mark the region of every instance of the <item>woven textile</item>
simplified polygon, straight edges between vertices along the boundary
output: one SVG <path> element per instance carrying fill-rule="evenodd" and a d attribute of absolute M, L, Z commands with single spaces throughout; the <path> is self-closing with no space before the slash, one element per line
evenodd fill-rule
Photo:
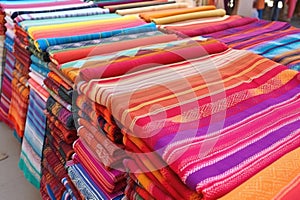
<path fill-rule="evenodd" d="M 99 187 L 103 188 L 106 192 L 111 193 L 119 192 L 120 191 L 124 188 L 126 183 L 125 178 L 125 173 L 114 169 L 108 169 L 103 166 L 101 162 L 99 162 L 93 152 L 92 153 L 81 139 L 78 139 L 74 144 L 74 149 L 76 153 L 76 154 L 80 160 L 80 162 L 87 170 L 90 174 L 93 179 Z"/>
<path fill-rule="evenodd" d="M 284 194 L 289 192 L 289 187 L 293 188 L 292 184 L 296 185 L 295 183 L 299 182 L 295 177 L 299 177 L 300 173 L 300 148 L 298 148 L 285 155 L 255 175 L 238 187 L 220 199 L 226 200 L 227 199 L 233 200 L 236 199 L 276 199 L 276 195 L 278 199 L 290 199 L 288 198 L 283 198 Z M 260 193 L 259 197 L 258 198 L 257 193 Z M 282 191 L 283 190 L 282 194 L 278 194 Z M 293 178 L 295 180 L 293 183 Z M 281 196 L 281 198 L 278 197 Z"/>
<path fill-rule="evenodd" d="M 150 36 L 142 38 L 132 39 L 131 40 L 114 42 L 107 44 L 99 44 L 95 46 L 89 47 L 82 47 L 75 49 L 67 50 L 63 50 L 58 52 L 50 53 L 51 59 L 54 63 L 61 64 L 75 60 L 77 60 L 88 57 L 99 55 L 106 54 L 123 50 L 130 49 L 136 47 L 141 47 L 153 44 L 164 43 L 173 41 L 177 39 L 177 37 L 174 33 L 173 35 L 162 35 L 154 36 L 150 37 Z"/>
<path fill-rule="evenodd" d="M 81 84 L 80 90 L 93 101 L 107 108 L 118 122 L 122 124 L 124 134 L 133 135 L 141 139 L 148 147 L 150 151 L 155 151 L 172 170 L 191 190 L 196 191 L 208 199 L 214 199 L 222 196 L 285 154 L 300 146 L 298 98 L 299 90 L 299 74 L 267 59 L 249 52 L 228 49 L 227 51 L 175 64 L 165 65 L 124 75 L 93 80 Z M 180 70 L 180 77 L 172 75 L 171 70 Z M 163 177 L 170 177 L 170 170 L 163 170 Z M 209 151 L 202 149 L 204 145 L 208 145 Z M 215 76 L 217 71 L 220 76 Z M 153 107 L 154 103 L 159 106 Z M 215 141 L 211 145 L 210 141 Z"/>
<path fill-rule="evenodd" d="M 27 115 L 23 141 L 22 146 L 20 159 L 19 164 L 20 169 L 22 170 L 25 176 L 34 186 L 38 188 L 40 187 L 41 171 L 41 166 L 42 152 L 44 140 L 44 135 L 46 127 L 46 118 L 42 111 L 46 108 L 46 104 L 40 96 L 32 89 L 29 96 L 30 100 L 29 107 L 29 111 Z"/>
<path fill-rule="evenodd" d="M 231 16 L 223 20 L 208 22 L 196 22 L 189 25 L 189 23 L 172 26 L 172 24 L 159 27 L 169 32 L 175 32 L 182 36 L 196 36 L 200 35 L 206 37 L 212 37 L 225 43 L 230 47 L 237 49 L 246 49 L 266 57 L 287 66 L 292 69 L 298 70 L 300 69 L 299 48 L 299 35 L 300 29 L 293 27 L 288 23 L 284 22 L 273 21 L 273 22 L 251 18 L 242 18 L 235 16 Z"/>
<path fill-rule="evenodd" d="M 130 28 L 119 29 L 115 30 L 98 33 L 88 34 L 78 36 L 74 36 L 55 38 L 41 39 L 37 39 L 36 44 L 36 48 L 37 48 L 43 51 L 47 49 L 50 46 L 61 44 L 65 43 L 78 42 L 85 40 L 90 40 L 100 38 L 104 38 L 111 37 L 117 35 L 121 35 L 128 34 L 145 32 L 157 30 L 155 24 L 149 23 L 151 24 L 148 24 L 137 26 Z"/>
<path fill-rule="evenodd" d="M 44 13 L 26 14 L 20 15 L 15 18 L 15 20 L 18 24 L 19 23 L 22 21 L 46 19 L 58 18 L 67 17 L 72 17 L 85 16 L 101 14 L 108 13 L 108 9 L 94 8 L 85 8 L 81 9 L 64 11 L 60 11 L 48 13 Z"/>

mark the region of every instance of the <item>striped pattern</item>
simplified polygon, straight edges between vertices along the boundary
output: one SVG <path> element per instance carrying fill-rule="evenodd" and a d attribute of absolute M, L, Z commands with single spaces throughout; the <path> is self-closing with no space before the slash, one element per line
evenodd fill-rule
<path fill-rule="evenodd" d="M 144 143 L 161 156 L 164 160 L 189 188 L 198 192 L 208 199 L 218 198 L 234 188 L 282 156 L 300 145 L 299 112 L 299 74 L 263 57 L 248 52 L 229 49 L 224 52 L 202 57 L 188 61 L 152 68 L 110 78 L 94 79 L 82 83 L 79 88 L 87 97 L 99 104 L 105 106 L 130 134 L 142 139 Z M 165 171 L 164 177 L 170 172 Z"/>
<path fill-rule="evenodd" d="M 246 49 L 266 57 L 287 66 L 292 69 L 296 70 L 300 70 L 299 47 L 299 37 L 300 29 L 293 27 L 288 23 L 284 22 L 259 20 L 252 18 L 242 18 L 235 16 L 231 16 L 224 19 L 217 19 L 205 22 L 206 21 L 201 21 L 192 23 L 186 22 L 177 25 L 169 24 L 171 25 L 160 26 L 160 28 L 168 31 L 169 32 L 175 32 L 183 36 L 197 36 L 212 37 L 221 41 L 236 49 Z"/>

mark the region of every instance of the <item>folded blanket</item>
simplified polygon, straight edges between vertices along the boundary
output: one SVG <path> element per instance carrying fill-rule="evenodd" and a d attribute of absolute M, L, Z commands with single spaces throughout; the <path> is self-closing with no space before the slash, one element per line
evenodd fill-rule
<path fill-rule="evenodd" d="M 61 122 L 62 122 L 67 129 L 73 129 L 75 128 L 74 121 L 73 117 L 72 112 L 71 112 L 64 107 L 53 99 L 52 97 L 49 97 L 47 101 L 47 111 L 53 115 Z"/>
<path fill-rule="evenodd" d="M 51 129 L 48 124 L 48 127 L 46 131 L 46 136 L 49 141 L 49 145 L 60 159 L 60 163 L 64 166 L 65 165 L 67 161 L 71 160 L 71 158 L 74 153 L 74 151 L 71 145 L 66 144 L 56 133 L 55 131 L 49 129 Z"/>
<path fill-rule="evenodd" d="M 77 134 L 76 130 L 70 130 L 66 129 L 66 128 L 59 120 L 55 119 L 55 117 L 49 114 L 47 114 L 48 123 L 52 123 L 48 125 L 58 136 L 68 144 L 72 144 L 78 137 L 77 138 Z"/>
<path fill-rule="evenodd" d="M 99 65 L 95 68 L 85 68 L 80 71 L 80 75 L 82 79 L 87 80 L 102 78 L 119 76 L 128 73 L 133 73 L 138 70 L 143 70 L 155 67 L 166 64 L 181 62 L 185 60 L 191 59 L 213 53 L 221 52 L 227 49 L 226 45 L 216 42 L 217 43 L 207 44 L 207 45 L 195 42 L 192 40 L 187 40 L 186 43 L 181 44 L 172 48 L 167 48 L 163 49 L 158 52 L 151 53 L 130 58 L 130 59 L 119 62 L 115 61 L 116 62 L 109 63 L 103 66 Z M 166 57 L 168 59 L 162 59 Z"/>
<path fill-rule="evenodd" d="M 221 51 L 227 48 L 225 45 L 220 43 L 215 40 L 205 40 L 201 37 L 194 37 L 196 38 L 180 40 L 172 42 L 166 43 L 156 44 L 148 46 L 143 47 L 139 47 L 118 52 L 100 56 L 96 56 L 76 61 L 66 63 L 60 66 L 57 66 L 64 75 L 74 82 L 82 68 L 88 68 L 104 66 L 112 63 L 117 62 L 135 59 L 133 56 L 138 56 L 142 57 L 144 55 L 158 54 L 162 50 L 168 51 L 172 51 L 174 47 L 187 47 L 193 45 L 197 45 L 198 43 L 206 49 L 207 53 L 211 53 Z M 199 53 L 202 52 L 200 49 Z M 56 70 L 58 69 L 53 69 Z"/>
<path fill-rule="evenodd" d="M 81 126 L 77 129 L 77 131 L 79 136 L 87 145 L 92 151 L 97 152 L 97 159 L 107 167 L 116 167 L 120 166 L 120 163 L 123 158 L 127 156 L 124 154 L 122 149 L 117 147 L 117 146 L 110 141 L 103 135 L 94 127 L 89 127 Z M 87 123 L 89 123 L 81 119 L 80 126 L 83 122 Z M 93 140 L 89 139 L 93 137 Z M 103 140 L 98 140 L 101 139 Z"/>
<path fill-rule="evenodd" d="M 252 38 L 256 36 L 259 36 L 263 34 L 270 33 L 274 32 L 288 29 L 291 25 L 289 23 L 283 22 L 272 22 L 261 20 L 260 20 L 244 26 L 229 29 L 219 32 L 204 35 L 207 37 L 212 37 L 221 41 L 227 44 L 231 44 L 240 42 L 241 41 L 245 41 Z"/>
<path fill-rule="evenodd" d="M 114 5 L 104 6 L 104 8 L 108 8 L 110 11 L 111 12 L 115 12 L 116 10 L 132 8 L 136 8 L 148 6 L 160 5 L 171 4 L 175 3 L 175 1 L 159 0 L 151 0 L 153 1 L 148 1 L 138 2 L 122 4 L 118 5 Z"/>
<path fill-rule="evenodd" d="M 162 10 L 166 10 L 180 8 L 187 8 L 188 5 L 184 3 L 171 3 L 173 4 L 168 4 L 158 5 L 150 6 L 135 8 L 124 9 L 120 10 L 116 10 L 116 13 L 120 15 L 138 14 L 139 13 L 155 11 Z"/>
<path fill-rule="evenodd" d="M 79 47 L 83 47 L 94 46 L 101 44 L 105 44 L 114 42 L 123 41 L 140 38 L 150 37 L 152 36 L 163 35 L 163 33 L 159 31 L 153 31 L 151 32 L 139 33 L 127 35 L 113 36 L 115 37 L 97 39 L 93 40 L 81 41 L 82 42 L 70 43 L 65 44 L 50 46 L 51 47 L 47 48 L 47 52 L 51 53 L 54 52 L 67 49 L 75 49 Z"/>
<path fill-rule="evenodd" d="M 272 163 L 285 154 L 300 146 L 300 135 L 298 115 L 299 78 L 298 73 L 270 60 L 246 51 L 228 49 L 227 51 L 194 59 L 189 61 L 162 66 L 115 77 L 105 78 L 82 83 L 79 88 L 81 92 L 92 100 L 108 109 L 114 117 L 129 133 L 141 139 L 151 150 L 159 154 L 164 161 L 169 165 L 173 172 L 163 170 L 163 177 L 169 177 L 168 173 L 174 173 L 178 175 L 183 183 L 187 185 L 189 189 L 198 193 L 208 199 L 219 198 L 242 183 L 255 174 Z M 180 72 L 180 77 L 174 75 L 173 70 Z M 215 76 L 218 71 L 219 77 Z"/>
<path fill-rule="evenodd" d="M 167 25 L 166 29 L 174 30 L 178 31 L 183 34 L 192 37 L 190 36 L 204 35 L 213 33 L 226 30 L 231 28 L 243 26 L 254 22 L 258 21 L 257 19 L 253 18 L 241 18 L 238 16 L 232 16 L 223 21 L 217 22 L 205 23 L 198 25 L 183 26 L 173 27 L 168 27 Z"/>
<path fill-rule="evenodd" d="M 77 36 L 62 37 L 56 38 L 39 39 L 35 41 L 35 47 L 41 51 L 44 51 L 50 46 L 61 44 L 65 43 L 78 42 L 86 40 L 90 40 L 100 38 L 104 38 L 111 37 L 117 35 L 123 35 L 136 33 L 147 32 L 156 30 L 156 28 L 155 24 L 152 23 L 148 24 L 137 26 L 130 28 L 120 29 L 109 31 L 83 35 Z"/>
<path fill-rule="evenodd" d="M 186 8 L 174 9 L 158 11 L 152 11 L 144 13 L 142 13 L 140 12 L 139 16 L 147 22 L 152 22 L 150 21 L 154 19 L 166 17 L 179 15 L 182 14 L 192 13 L 201 11 L 214 10 L 217 8 L 214 6 L 200 6 L 202 7 Z"/>
<path fill-rule="evenodd" d="M 76 60 L 97 55 L 105 54 L 114 52 L 128 49 L 136 47 L 140 47 L 153 44 L 169 42 L 176 40 L 177 40 L 177 36 L 175 35 L 159 35 L 157 36 L 147 37 L 143 38 L 139 38 L 126 41 L 120 41 L 107 44 L 98 44 L 97 46 L 87 47 L 79 47 L 76 49 L 68 50 L 64 50 L 57 52 L 51 53 L 50 55 L 52 62 L 54 59 L 54 63 L 61 64 L 75 60 Z"/>
<path fill-rule="evenodd" d="M 115 169 L 107 170 L 97 159 L 93 152 L 90 151 L 85 145 L 83 141 L 79 139 L 74 144 L 74 150 L 80 161 L 80 162 L 90 174 L 99 187 L 103 188 L 106 192 L 111 193 L 122 191 L 126 184 L 125 173 Z"/>
<path fill-rule="evenodd" d="M 48 75 L 48 77 L 52 79 L 55 82 L 59 84 L 63 88 L 68 91 L 72 90 L 73 86 L 74 88 L 74 83 L 71 81 L 69 77 L 65 76 L 64 75 L 58 68 L 54 63 L 50 62 L 48 66 L 48 67 L 51 71 Z"/>
<path fill-rule="evenodd" d="M 225 15 L 226 14 L 225 10 L 221 9 L 215 9 L 217 10 L 200 11 L 191 13 L 181 14 L 176 15 L 167 17 L 157 18 L 152 19 L 153 22 L 158 25 L 164 24 L 168 24 L 176 22 L 188 20 L 201 18 L 216 17 L 221 17 Z"/>
<path fill-rule="evenodd" d="M 37 31 L 40 33 L 43 32 L 47 31 L 50 27 L 57 27 L 58 25 L 65 24 L 68 28 L 67 24 L 72 23 L 74 26 L 74 23 L 77 24 L 76 22 L 87 23 L 97 20 L 107 20 L 111 19 L 110 20 L 114 19 L 121 18 L 121 16 L 114 14 L 108 14 L 102 15 L 103 14 L 99 15 L 85 16 L 79 17 L 75 17 L 57 18 L 49 20 L 48 19 L 38 20 L 24 21 L 20 23 L 19 24 L 20 27 L 26 31 L 35 27 L 41 27 L 41 29 L 39 31 L 35 28 L 35 31 Z M 53 32 L 53 30 L 48 30 L 51 32 Z M 74 10 L 71 11 L 74 12 Z"/>
<path fill-rule="evenodd" d="M 109 12 L 108 9 L 95 8 L 91 7 L 93 8 L 86 8 L 74 10 L 63 11 L 59 11 L 48 13 L 40 13 L 28 14 L 24 14 L 17 16 L 14 20 L 18 23 L 27 20 L 25 21 L 32 20 L 49 19 L 66 17 L 70 17 L 87 16 L 93 15 L 104 14 Z"/>
<path fill-rule="evenodd" d="M 45 86 L 55 93 L 57 95 L 63 100 L 67 103 L 70 104 L 72 104 L 72 92 L 71 90 L 67 91 L 64 87 L 60 86 L 54 81 L 51 80 L 53 79 L 48 78 L 47 77 L 44 81 Z"/>
<path fill-rule="evenodd" d="M 96 184 L 87 172 L 82 166 L 79 162 L 75 164 L 68 167 L 68 173 L 72 181 L 82 195 L 85 199 L 102 199 L 115 200 L 119 200 L 123 198 L 123 195 L 121 194 L 114 195 L 110 195 L 102 191 L 102 189 L 98 187 L 97 186 Z"/>
<path fill-rule="evenodd" d="M 9 110 L 8 117 L 12 122 L 17 133 L 20 137 L 23 137 L 26 119 L 27 108 L 28 106 L 29 93 L 29 89 L 27 86 L 27 82 L 24 86 L 24 82 L 26 82 L 28 77 L 24 76 L 19 72 L 15 70 L 14 75 L 15 73 L 14 78 L 12 81 L 12 93 L 11 102 Z"/>
<path fill-rule="evenodd" d="M 59 24 L 56 24 L 43 26 L 39 26 L 29 27 L 28 30 L 29 35 L 32 39 L 37 40 L 42 38 L 46 38 L 65 37 L 85 35 L 90 34 L 110 31 L 118 29 L 132 28 L 136 26 L 144 25 L 145 23 L 144 21 L 134 16 L 127 16 L 118 18 L 94 20 L 88 21 Z M 74 28 L 79 28 L 74 34 Z M 101 26 L 97 26 L 97 24 L 101 24 Z"/>
<path fill-rule="evenodd" d="M 92 126 L 93 126 L 98 128 L 101 133 L 106 134 L 106 138 L 102 138 L 104 139 L 102 140 L 107 140 L 107 138 L 114 142 L 120 145 L 122 142 L 122 136 L 120 128 L 118 127 L 113 118 L 107 109 L 106 109 L 102 106 L 97 105 L 93 105 L 86 97 L 82 96 L 78 96 L 76 99 L 76 105 L 78 108 L 77 112 L 79 121 L 81 117 L 82 120 L 81 123 L 86 123 L 87 120 Z M 109 151 L 112 151 L 113 153 L 112 149 Z M 89 126 L 88 123 L 87 126 Z"/>
<path fill-rule="evenodd" d="M 41 175 L 41 170 L 40 166 L 42 157 L 42 153 L 46 123 L 46 118 L 43 113 L 38 112 L 44 110 L 46 105 L 42 98 L 32 89 L 30 92 L 30 103 L 28 106 L 29 111 L 33 112 L 28 112 L 26 122 L 23 140 L 22 145 L 20 158 L 19 163 L 19 168 L 23 171 L 24 175 L 28 181 L 32 183 L 35 187 L 39 188 L 40 181 Z"/>
<path fill-rule="evenodd" d="M 150 195 L 145 189 L 133 180 L 134 179 L 129 178 L 127 181 L 127 185 L 125 189 L 124 193 L 128 199 L 141 199 L 139 198 L 153 200 L 156 199 Z"/>
<path fill-rule="evenodd" d="M 124 144 L 127 150 L 135 153 L 129 155 L 133 160 L 138 167 L 139 171 L 136 172 L 142 173 L 157 187 L 161 188 L 167 195 L 176 199 L 198 199 L 202 197 L 195 192 L 191 190 L 185 185 L 183 183 L 175 173 L 172 173 L 172 170 L 168 167 L 166 163 L 159 158 L 158 155 L 153 152 L 148 148 L 146 144 L 142 142 L 139 138 L 136 138 L 129 134 L 124 132 Z M 150 190 L 149 192 L 149 187 L 144 186 L 147 191 L 152 195 L 154 195 Z M 129 171 L 134 174 L 131 176 L 136 176 L 135 171 Z M 169 173 L 165 173 L 166 170 Z M 177 192 L 180 191 L 180 193 Z"/>

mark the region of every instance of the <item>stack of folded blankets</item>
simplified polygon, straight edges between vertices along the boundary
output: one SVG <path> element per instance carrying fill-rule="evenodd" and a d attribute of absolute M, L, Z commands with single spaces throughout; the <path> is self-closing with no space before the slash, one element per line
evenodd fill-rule
<path fill-rule="evenodd" d="M 1 81 L 1 86 L 0 107 L 0 120 L 6 123 L 11 129 L 13 126 L 12 122 L 8 119 L 10 103 L 11 103 L 12 91 L 12 86 L 13 72 L 15 63 L 14 48 L 14 37 L 15 39 L 14 24 L 11 15 L 14 10 L 14 5 L 1 4 L 2 16 L 2 23 L 6 23 L 1 28 L 3 33 L 5 33 L 3 38 L 4 40 L 4 44 L 2 44 L 3 48 L 1 54 L 6 58 L 1 61 L 2 66 L 1 69 L 1 74 L 3 73 Z"/>
<path fill-rule="evenodd" d="M 70 159 L 72 152 L 72 143 L 77 137 L 70 109 L 71 105 L 67 108 L 70 110 L 65 109 L 52 98 L 59 98 L 59 94 L 64 95 L 63 90 L 56 90 L 62 92 L 57 94 L 45 86 L 47 81 L 47 77 L 53 77 L 51 84 L 52 88 L 55 88 L 53 81 L 57 81 L 56 76 L 51 74 L 48 65 L 50 60 L 47 53 L 38 50 L 35 46 L 33 38 L 30 35 L 30 31 L 43 26 L 53 24 L 60 24 L 66 21 L 73 22 L 80 20 L 83 21 L 82 16 L 86 16 L 91 15 L 92 20 L 101 17 L 103 13 L 107 13 L 107 10 L 95 7 L 92 3 L 83 3 L 79 1 L 66 2 L 54 3 L 52 7 L 49 2 L 44 5 L 40 3 L 36 5 L 36 12 L 31 14 L 27 12 L 23 12 L 16 15 L 15 20 L 18 24 L 18 32 L 22 33 L 27 45 L 24 47 L 29 51 L 30 73 L 27 69 L 27 74 L 30 78 L 26 84 L 29 84 L 30 92 L 28 110 L 24 113 L 27 114 L 24 138 L 22 144 L 21 155 L 19 165 L 27 179 L 36 187 L 41 189 L 42 196 L 53 195 L 57 197 L 62 196 L 61 191 L 64 185 L 68 185 L 73 188 L 72 184 L 64 184 L 60 183 L 63 178 L 69 180 L 64 166 L 65 162 Z M 42 157 L 44 158 L 43 169 L 41 167 Z M 60 118 L 55 117 L 51 111 L 60 116 Z M 43 153 L 44 139 L 45 141 L 45 148 L 44 155 Z M 51 191 L 55 187 L 57 191 Z M 54 17 L 55 15 L 56 19 L 48 19 Z M 43 173 L 43 178 L 41 183 L 41 177 Z M 58 162 L 54 162 L 56 157 Z M 46 134 L 49 138 L 45 139 Z M 78 197 L 78 193 L 74 192 Z"/>
<path fill-rule="evenodd" d="M 75 142 L 74 147 L 76 154 L 74 161 L 74 166 L 69 167 L 69 174 L 77 185 L 85 184 L 85 188 L 82 192 L 86 198 L 97 198 L 112 199 L 119 198 L 119 193 L 115 193 L 123 188 L 125 183 L 124 173 L 120 172 L 122 168 L 122 161 L 126 155 L 123 150 L 122 135 L 118 128 L 105 110 L 101 107 L 93 108 L 93 104 L 90 104 L 84 96 L 79 96 L 76 101 L 78 120 L 78 134 L 80 139 Z M 119 36 L 111 38 L 114 41 L 120 41 L 103 45 L 110 46 L 111 53 L 100 56 L 95 56 L 84 59 L 63 64 L 59 69 L 70 81 L 75 82 L 80 70 L 96 67 L 115 61 L 117 59 L 128 59 L 137 54 L 141 56 L 152 53 L 159 52 L 163 47 L 174 48 L 183 44 L 187 45 L 185 40 L 177 41 L 177 37 L 173 35 L 165 35 L 157 31 L 153 31 L 140 34 L 133 34 L 126 36 Z M 142 46 L 137 48 L 133 48 L 115 52 L 116 49 L 122 49 L 125 47 L 132 47 L 130 43 L 140 46 L 145 38 L 149 40 L 153 45 Z M 94 182 L 101 187 L 97 189 L 91 186 Z M 97 168 L 100 172 L 95 173 L 91 167 Z M 114 177 L 113 180 L 106 178 L 108 177 Z M 92 178 L 93 182 L 86 182 Z M 135 37 L 141 37 L 139 40 Z M 116 170 L 108 170 L 112 168 Z M 103 39 L 107 41 L 108 39 Z"/>
<path fill-rule="evenodd" d="M 227 49 L 220 43 L 213 44 L 207 43 L 202 46 L 206 51 L 195 50 L 202 47 L 189 45 L 184 48 L 166 52 L 162 50 L 156 54 L 137 56 L 127 59 L 121 59 L 109 64 L 91 68 L 85 68 L 80 71 L 80 81 L 78 87 L 80 95 L 77 101 L 81 102 L 82 97 L 89 99 L 82 101 L 91 106 L 83 105 L 81 112 L 85 111 L 86 118 L 99 126 L 118 127 L 113 129 L 113 133 L 106 133 L 110 139 L 112 135 L 117 138 L 122 137 L 122 144 L 127 152 L 128 158 L 123 160 L 123 164 L 128 168 L 130 177 L 125 193 L 129 199 L 196 199 L 204 198 L 209 199 L 219 198 L 235 188 L 257 173 L 264 170 L 269 165 L 283 156 L 288 155 L 300 146 L 299 111 L 299 73 L 263 57 L 247 51 Z M 88 126 L 83 125 L 78 129 L 79 135 L 85 133 Z M 293 178 L 300 173 L 298 166 L 288 177 Z M 87 124 L 85 120 L 79 117 L 79 124 Z M 143 66 L 144 62 L 152 64 Z M 182 56 L 187 59 L 181 61 Z M 94 119 L 89 115 L 96 115 Z"/>
<path fill-rule="evenodd" d="M 46 20 L 41 20 L 25 21 L 20 23 L 23 28 L 30 36 L 30 44 L 29 49 L 34 55 L 31 56 L 32 62 L 41 64 L 47 68 L 36 67 L 31 65 L 32 70 L 30 75 L 40 78 L 38 82 L 46 91 L 50 95 L 46 103 L 46 116 L 47 120 L 46 133 L 46 138 L 44 144 L 42 168 L 41 194 L 46 189 L 48 195 L 60 198 L 67 193 L 60 181 L 68 176 L 64 168 L 74 151 L 71 145 L 76 137 L 76 133 L 72 111 L 72 99 L 73 85 L 71 81 L 58 70 L 60 65 L 66 62 L 94 55 L 99 55 L 129 48 L 161 42 L 167 42 L 178 38 L 174 35 L 166 35 L 156 31 L 156 26 L 152 23 L 148 24 L 134 16 L 124 17 L 114 14 L 108 14 L 104 15 L 96 15 L 83 17 L 54 19 L 47 25 L 42 25 Z M 110 189 L 106 191 L 115 197 L 119 197 L 124 186 L 125 180 L 124 173 L 118 171 L 113 173 L 116 177 L 116 181 L 109 183 Z M 115 35 L 122 35 L 118 38 L 108 38 Z M 115 188 L 114 183 L 124 182 Z M 120 46 L 117 42 L 121 40 L 124 40 Z M 100 37 L 105 39 L 92 40 Z M 153 40 L 148 40 L 151 35 Z M 97 24 L 101 24 L 101 26 L 94 26 Z M 79 30 L 74 33 L 74 29 Z M 111 42 L 115 44 L 108 44 Z M 78 183 L 73 180 L 75 184 Z"/>
<path fill-rule="evenodd" d="M 176 20 L 172 21 L 164 20 L 166 21 L 156 21 L 160 28 L 165 31 L 171 33 L 176 33 L 184 37 L 202 36 L 217 39 L 225 43 L 232 48 L 249 50 L 255 53 L 266 57 L 295 70 L 300 70 L 300 60 L 299 56 L 300 52 L 299 48 L 300 44 L 299 39 L 300 33 L 300 29 L 293 27 L 288 23 L 284 22 L 260 20 L 253 18 L 237 16 L 226 16 L 214 18 L 199 19 L 180 21 Z"/>
<path fill-rule="evenodd" d="M 122 56 L 122 51 L 128 51 L 134 54 L 142 46 L 164 43 L 177 40 L 177 35 L 167 35 L 157 31 L 153 23 L 148 24 L 134 17 L 120 17 L 113 20 L 107 20 L 109 23 L 109 31 L 100 33 L 107 38 L 84 41 L 53 46 L 47 48 L 52 63 L 48 65 L 52 71 L 60 77 L 64 79 L 70 86 L 73 86 L 80 68 L 90 67 L 99 62 L 111 62 L 117 55 Z M 120 199 L 123 195 L 123 190 L 126 184 L 125 173 L 118 170 L 119 165 L 122 165 L 122 161 L 124 154 L 119 156 L 114 150 L 116 145 L 110 147 L 109 139 L 104 136 L 101 130 L 97 130 L 97 126 L 94 127 L 90 120 L 80 121 L 79 127 L 83 126 L 78 134 L 82 138 L 74 143 L 74 148 L 75 154 L 73 159 L 74 164 L 68 167 L 69 175 L 81 194 L 87 199 L 91 198 L 98 199 L 102 198 L 107 199 Z M 103 30 L 107 30 L 105 20 L 100 23 Z M 120 144 L 122 140 L 113 136 L 110 138 Z M 102 145 L 109 149 L 109 151 L 104 151 Z M 89 57 L 84 60 L 74 61 L 73 60 L 79 59 Z M 85 112 L 80 115 L 93 114 L 89 112 Z M 136 22 L 139 22 L 136 26 L 129 27 Z M 107 125 L 105 130 L 113 129 Z M 109 158 L 106 163 L 101 161 Z M 112 171 L 111 167 L 118 168 Z M 94 137 L 94 140 L 89 139 L 89 137 Z M 100 171 L 92 170 L 96 168 Z M 124 27 L 119 30 L 118 27 Z M 78 105 L 87 107 L 87 105 Z"/>
<path fill-rule="evenodd" d="M 181 40 L 127 50 L 118 53 L 120 57 L 112 57 L 114 61 L 102 62 L 106 59 L 110 59 L 108 55 L 103 58 L 93 58 L 77 61 L 78 65 L 74 62 L 74 68 L 80 64 L 80 62 L 84 63 L 84 67 L 80 71 L 79 85 L 84 81 L 100 77 L 109 79 L 124 74 L 136 73 L 143 69 L 146 71 L 159 64 L 166 64 L 175 62 L 181 62 L 187 59 L 195 58 L 208 53 L 214 53 L 221 52 L 228 48 L 224 44 L 210 40 L 202 42 L 206 45 L 199 47 L 198 40 L 202 41 L 202 38 L 195 38 L 192 40 Z M 87 99 L 85 95 L 81 94 L 76 101 L 78 108 L 78 122 L 79 126 L 78 131 L 80 138 L 75 144 L 74 150 L 80 147 L 81 143 L 89 147 L 92 151 L 97 153 L 98 158 L 103 163 L 115 169 L 119 169 L 115 159 L 120 158 L 124 159 L 125 152 L 129 150 L 124 142 L 125 138 L 123 136 L 122 131 L 117 124 L 110 112 L 107 108 L 97 103 L 90 99 Z M 135 195 L 146 199 L 151 197 L 147 191 L 139 186 L 137 179 L 130 175 L 130 180 L 128 180 L 127 187 L 125 191 L 126 196 L 131 196 L 130 189 L 137 188 Z M 182 197 L 165 180 L 166 187 L 170 189 L 169 192 L 178 196 L 175 197 Z M 185 185 L 179 182 L 180 188 L 187 192 L 192 193 Z M 160 197 L 164 199 L 171 194 L 166 194 Z M 162 185 L 158 183 L 153 187 L 159 187 Z M 72 73 L 76 73 L 75 68 Z M 199 195 L 193 193 L 196 197 Z M 169 59 L 161 59 L 166 57 Z M 157 172 L 156 176 L 160 176 Z M 74 169 L 70 168 L 71 172 Z M 106 152 L 110 153 L 108 156 Z M 65 73 L 64 69 L 61 70 Z M 148 180 L 143 180 L 147 182 Z"/>

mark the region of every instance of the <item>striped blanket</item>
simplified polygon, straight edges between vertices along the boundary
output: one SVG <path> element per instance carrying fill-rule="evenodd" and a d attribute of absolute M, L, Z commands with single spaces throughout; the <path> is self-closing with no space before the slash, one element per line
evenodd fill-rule
<path fill-rule="evenodd" d="M 190 189 L 199 193 L 206 199 L 214 199 L 222 196 L 233 189 L 264 168 L 300 145 L 299 96 L 299 77 L 298 73 L 261 56 L 245 51 L 240 51 L 229 49 L 227 51 L 186 61 L 119 75 L 115 77 L 88 80 L 80 84 L 79 90 L 93 101 L 107 108 L 114 118 L 121 126 L 123 134 L 137 138 L 141 141 L 139 149 L 143 152 L 153 153 L 163 159 L 151 160 L 158 169 L 168 166 Z M 169 170 L 162 170 L 163 177 L 174 177 Z M 82 70 L 82 76 L 91 74 L 91 70 L 86 74 Z"/>
<path fill-rule="evenodd" d="M 175 32 L 183 37 L 190 36 L 188 37 L 197 36 L 212 37 L 226 43 L 229 47 L 237 49 L 246 49 L 266 57 L 287 66 L 292 69 L 298 70 L 300 69 L 299 46 L 299 39 L 300 29 L 293 27 L 288 23 L 284 22 L 259 20 L 254 18 L 247 18 L 249 17 L 242 18 L 238 16 L 231 16 L 225 18 L 216 20 L 209 22 L 195 22 L 190 25 L 189 22 L 183 23 L 179 25 L 169 25 L 161 26 L 161 28 L 169 32 Z"/>

